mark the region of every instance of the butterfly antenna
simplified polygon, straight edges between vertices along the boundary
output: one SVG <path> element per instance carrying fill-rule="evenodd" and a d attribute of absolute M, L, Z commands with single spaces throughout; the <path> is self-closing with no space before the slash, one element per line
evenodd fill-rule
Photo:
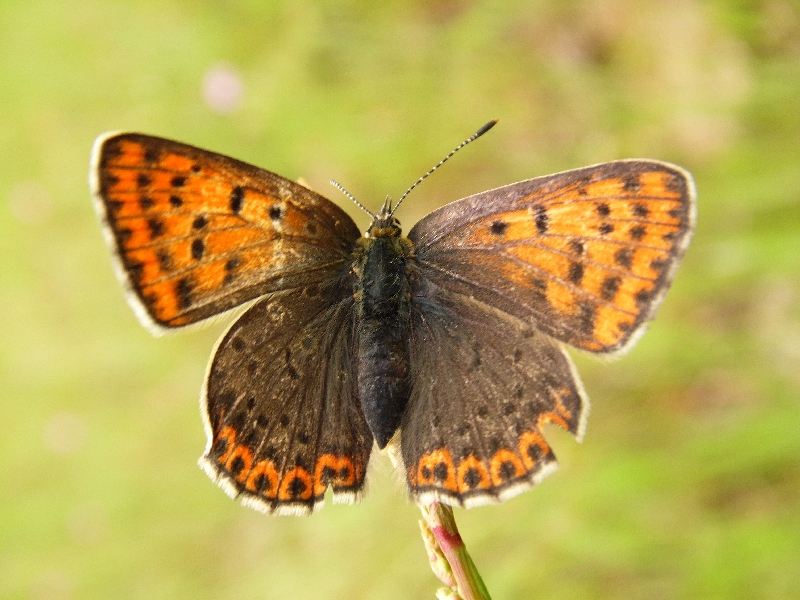
<path fill-rule="evenodd" d="M 340 184 L 331 178 L 330 183 L 352 201 L 360 208 L 366 212 L 373 219 L 375 219 L 375 215 L 370 211 Z"/>
<path fill-rule="evenodd" d="M 429 170 L 412 185 L 407 190 L 400 198 L 391 210 L 390 216 L 394 213 L 401 203 L 410 193 L 417 186 L 425 179 L 446 162 L 458 151 L 484 134 L 492 128 L 498 121 L 498 119 L 493 119 L 484 125 L 472 135 L 457 146 L 438 163 Z"/>

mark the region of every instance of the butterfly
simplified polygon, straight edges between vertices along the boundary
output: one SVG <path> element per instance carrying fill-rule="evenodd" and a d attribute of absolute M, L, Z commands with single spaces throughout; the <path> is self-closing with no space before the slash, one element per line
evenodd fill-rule
<path fill-rule="evenodd" d="M 137 133 L 113 133 L 101 136 L 94 144 L 90 180 L 98 214 L 129 302 L 141 322 L 156 334 L 201 322 L 238 307 L 246 306 L 215 345 L 202 392 L 203 417 L 208 441 L 199 465 L 227 494 L 264 513 L 307 514 L 320 507 L 329 487 L 335 502 L 352 502 L 362 497 L 370 455 L 387 446 L 402 466 L 410 497 L 421 503 L 436 501 L 468 507 L 502 501 L 532 486 L 557 467 L 542 427 L 551 422 L 582 438 L 590 404 L 565 345 L 602 355 L 621 355 L 637 341 L 668 288 L 695 226 L 695 188 L 690 174 L 675 165 L 651 160 L 620 160 L 519 182 L 455 201 L 425 216 L 404 235 L 388 198 L 364 234 L 339 206 L 303 185 L 229 157 L 170 140 Z M 493 120 L 458 148 L 494 126 Z"/>

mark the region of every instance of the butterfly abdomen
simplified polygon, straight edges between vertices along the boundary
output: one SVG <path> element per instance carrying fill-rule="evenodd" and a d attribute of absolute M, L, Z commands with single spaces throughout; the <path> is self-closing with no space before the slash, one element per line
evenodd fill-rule
<path fill-rule="evenodd" d="M 410 287 L 407 274 L 407 259 L 410 252 L 409 241 L 399 238 L 399 229 L 396 234 L 364 239 L 362 245 L 363 253 L 357 266 L 358 280 L 356 292 L 357 305 L 356 316 L 356 364 L 358 392 L 366 420 L 380 448 L 385 447 L 397 428 L 407 403 L 409 394 L 409 366 L 408 333 L 410 321 Z"/>

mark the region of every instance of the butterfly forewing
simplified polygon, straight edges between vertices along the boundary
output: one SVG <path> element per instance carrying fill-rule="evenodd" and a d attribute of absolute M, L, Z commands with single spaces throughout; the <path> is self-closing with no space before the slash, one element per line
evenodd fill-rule
<path fill-rule="evenodd" d="M 528 322 L 547 335 L 580 348 L 601 353 L 618 353 L 628 348 L 656 308 L 690 239 L 694 222 L 694 186 L 688 174 L 676 166 L 654 161 L 628 160 L 594 166 L 517 183 L 460 200 L 428 215 L 409 231 L 422 276 L 453 292 L 472 296 Z"/>
<path fill-rule="evenodd" d="M 94 147 L 92 179 L 97 208 L 118 261 L 120 276 L 129 291 L 130 300 L 139 317 L 154 330 L 184 326 L 229 309 L 268 292 L 327 281 L 347 263 L 359 231 L 349 216 L 333 203 L 301 185 L 237 160 L 166 139 L 126 132 L 100 137 Z"/>

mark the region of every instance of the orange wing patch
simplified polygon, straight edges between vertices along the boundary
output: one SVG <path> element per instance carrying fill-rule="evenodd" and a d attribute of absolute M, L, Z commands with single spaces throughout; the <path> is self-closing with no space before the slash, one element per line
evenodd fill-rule
<path fill-rule="evenodd" d="M 268 500 L 274 500 L 280 485 L 281 478 L 272 461 L 268 460 L 261 460 L 254 465 L 252 469 L 248 473 L 245 486 L 250 493 L 262 496 Z"/>
<path fill-rule="evenodd" d="M 453 458 L 447 448 L 439 448 L 423 455 L 417 464 L 409 466 L 407 470 L 408 480 L 415 496 L 424 498 L 427 494 L 452 503 L 468 506 L 483 504 L 489 501 L 500 501 L 534 484 L 554 468 L 555 456 L 539 430 L 526 430 L 520 435 L 516 448 L 500 448 L 485 459 L 475 455 Z"/>
<path fill-rule="evenodd" d="M 567 388 L 551 392 L 553 409 L 539 414 L 535 428 L 524 430 L 518 437 L 513 447 L 502 447 L 485 457 L 466 453 L 462 456 L 454 456 L 447 447 L 437 448 L 422 455 L 418 461 L 406 469 L 409 484 L 415 496 L 431 495 L 452 503 L 470 506 L 502 500 L 533 485 L 555 468 L 555 455 L 542 434 L 541 427 L 546 423 L 554 423 L 568 431 L 574 429 L 570 425 L 574 415 L 564 405 L 560 398 L 569 396 L 572 392 Z"/>
<path fill-rule="evenodd" d="M 500 448 L 488 457 L 482 458 L 472 454 L 454 458 L 446 447 L 436 449 L 423 455 L 417 463 L 407 467 L 407 477 L 415 495 L 432 494 L 466 506 L 484 503 L 489 499 L 500 500 L 532 485 L 553 469 L 555 465 L 555 456 L 540 430 L 543 424 L 551 422 L 570 432 L 573 416 L 560 399 L 571 394 L 569 388 L 552 393 L 553 409 L 538 415 L 535 428 L 523 431 L 518 437 L 515 447 Z"/>
<path fill-rule="evenodd" d="M 183 326 L 226 310 L 280 286 L 295 273 L 306 271 L 311 263 L 319 270 L 346 260 L 350 246 L 342 240 L 355 240 L 359 234 L 352 221 L 335 205 L 298 184 L 233 159 L 160 138 L 135 134 L 123 134 L 99 140 L 94 150 L 96 168 L 94 185 L 98 210 L 107 229 L 109 242 L 115 247 L 124 280 L 131 290 L 136 312 L 153 329 Z"/>
<path fill-rule="evenodd" d="M 219 432 L 206 459 L 206 466 L 211 465 L 213 478 L 227 480 L 236 495 L 241 494 L 250 502 L 269 512 L 281 509 L 296 507 L 299 512 L 303 512 L 322 502 L 327 488 L 331 487 L 334 493 L 345 496 L 358 494 L 363 484 L 367 466 L 347 456 L 328 453 L 318 456 L 314 465 L 309 470 L 299 465 L 287 465 L 281 468 L 272 460 L 264 458 L 256 460 L 252 449 L 246 445 L 238 442 L 236 432 L 233 427 L 225 426 Z"/>
<path fill-rule="evenodd" d="M 535 312 L 544 332 L 580 348 L 598 352 L 615 352 L 625 348 L 634 333 L 650 316 L 670 282 L 673 268 L 686 246 L 693 227 L 694 193 L 689 177 L 672 166 L 646 161 L 621 161 L 579 171 L 587 174 L 580 179 L 574 172 L 549 177 L 550 184 L 507 203 L 509 209 L 479 217 L 447 234 L 446 248 L 464 265 L 456 268 L 481 276 L 479 272 L 499 274 L 492 287 L 506 290 L 505 296 Z M 560 323 L 553 331 L 548 330 L 548 320 Z"/>

